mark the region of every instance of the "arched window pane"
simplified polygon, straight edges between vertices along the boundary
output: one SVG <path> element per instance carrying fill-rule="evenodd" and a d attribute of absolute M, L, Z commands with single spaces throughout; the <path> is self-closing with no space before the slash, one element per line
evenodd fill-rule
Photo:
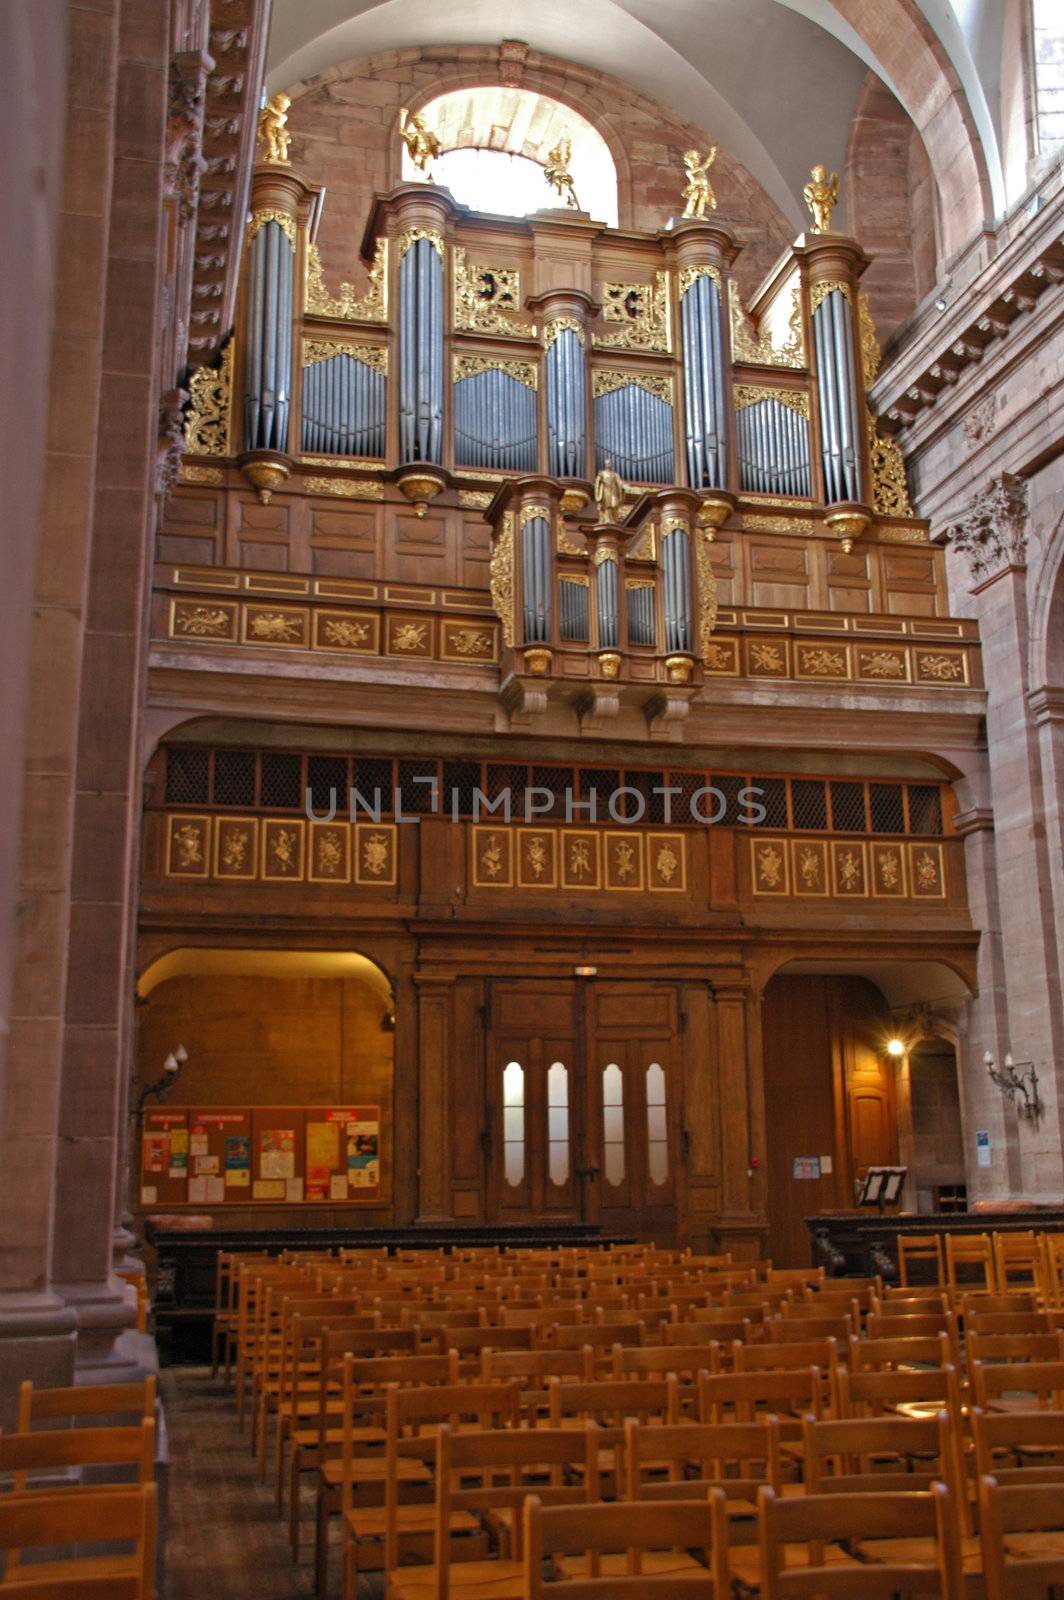
<path fill-rule="evenodd" d="M 548 1102 L 548 1161 L 550 1181 L 557 1186 L 562 1187 L 568 1182 L 570 1162 L 568 1091 L 568 1071 L 564 1064 L 556 1061 L 549 1068 L 547 1078 Z"/>
<path fill-rule="evenodd" d="M 525 1106 L 524 1102 L 525 1086 L 524 1071 L 519 1063 L 512 1061 L 505 1066 L 503 1074 L 504 1147 L 504 1170 L 507 1183 L 513 1187 L 519 1187 L 523 1180 L 525 1169 Z"/>
<path fill-rule="evenodd" d="M 623 1103 L 623 1074 L 617 1063 L 611 1063 L 603 1070 L 603 1164 L 605 1179 L 611 1186 L 616 1187 L 623 1183 L 625 1174 L 624 1118 Z"/>
<path fill-rule="evenodd" d="M 668 1149 L 665 1072 L 660 1063 L 653 1063 L 647 1068 L 646 1077 L 647 1127 L 648 1149 L 648 1172 L 651 1183 L 661 1186 L 668 1179 Z"/>

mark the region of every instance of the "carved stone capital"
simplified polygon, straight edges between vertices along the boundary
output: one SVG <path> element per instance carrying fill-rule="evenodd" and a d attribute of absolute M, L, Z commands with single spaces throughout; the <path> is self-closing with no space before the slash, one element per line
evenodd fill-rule
<path fill-rule="evenodd" d="M 165 498 L 170 493 L 178 474 L 185 446 L 184 434 L 185 422 L 184 409 L 189 399 L 189 391 L 179 388 L 174 388 L 163 393 L 160 399 L 156 473 L 156 493 Z"/>
<path fill-rule="evenodd" d="M 958 520 L 945 529 L 944 540 L 967 558 L 973 581 L 980 582 L 1006 568 L 1025 565 L 1028 533 L 1027 485 L 1025 480 L 1011 473 L 1003 473 L 990 482 L 986 489 L 969 504 Z"/>
<path fill-rule="evenodd" d="M 200 180 L 207 167 L 202 152 L 207 82 L 215 64 L 214 59 L 204 51 L 187 51 L 171 55 L 169 72 L 164 189 L 165 197 L 175 199 L 180 219 L 186 223 L 195 213 L 198 200 Z"/>

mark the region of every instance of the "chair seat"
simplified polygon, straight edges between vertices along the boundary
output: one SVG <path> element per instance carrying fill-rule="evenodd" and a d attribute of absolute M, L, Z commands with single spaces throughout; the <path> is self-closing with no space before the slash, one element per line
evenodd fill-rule
<path fill-rule="evenodd" d="M 515 1561 L 486 1560 L 451 1564 L 448 1573 L 448 1600 L 509 1600 L 522 1600 L 525 1594 L 523 1564 Z M 432 1564 L 421 1567 L 402 1567 L 393 1570 L 389 1575 L 387 1591 L 388 1600 L 434 1600 L 436 1589 L 436 1569 Z"/>
<path fill-rule="evenodd" d="M 861 1540 L 856 1544 L 855 1549 L 861 1558 L 873 1564 L 884 1564 L 935 1563 L 937 1556 L 935 1539 L 928 1537 L 902 1537 L 894 1539 Z M 981 1572 L 981 1547 L 979 1538 L 962 1537 L 960 1541 L 963 1569 L 966 1574 Z"/>
<path fill-rule="evenodd" d="M 357 1538 L 373 1539 L 384 1537 L 387 1510 L 383 1506 L 350 1511 L 343 1520 Z M 431 1503 L 423 1505 L 397 1506 L 396 1523 L 399 1534 L 432 1533 L 435 1529 L 435 1506 Z M 455 1512 L 451 1514 L 450 1525 L 452 1533 L 471 1533 L 479 1530 L 479 1522 L 468 1512 Z"/>
<path fill-rule="evenodd" d="M 731 1546 L 728 1553 L 728 1562 L 732 1580 L 746 1589 L 759 1590 L 761 1586 L 760 1550 L 757 1544 L 746 1546 Z M 858 1566 L 858 1562 L 839 1546 L 829 1545 L 823 1547 L 823 1564 Z M 809 1548 L 805 1545 L 790 1545 L 785 1547 L 787 1566 L 803 1566 L 809 1564 Z"/>
<path fill-rule="evenodd" d="M 352 1440 L 357 1444 L 378 1444 L 383 1445 L 386 1441 L 386 1433 L 381 1429 L 374 1427 L 351 1429 Z M 322 1442 L 320 1431 L 316 1429 L 301 1429 L 295 1431 L 292 1436 L 293 1442 L 297 1448 L 317 1448 Z M 342 1429 L 327 1429 L 324 1442 L 329 1445 L 342 1443 L 343 1435 Z"/>
<path fill-rule="evenodd" d="M 696 1573 L 705 1578 L 707 1570 L 704 1565 L 682 1551 L 643 1552 L 641 1564 L 644 1575 L 657 1577 Z M 587 1578 L 591 1576 L 589 1557 L 585 1555 L 556 1557 L 553 1564 L 558 1576 L 568 1579 Z M 600 1561 L 601 1577 L 624 1576 L 628 1571 L 626 1554 L 618 1553 L 603 1556 Z"/>
<path fill-rule="evenodd" d="M 383 1482 L 387 1475 L 387 1462 L 385 1458 L 363 1457 L 354 1462 L 350 1481 L 356 1483 Z M 431 1472 L 424 1462 L 412 1460 L 400 1460 L 397 1464 L 397 1480 L 404 1483 L 427 1483 L 431 1481 Z M 339 1487 L 344 1480 L 343 1462 L 339 1458 L 324 1462 L 320 1469 L 321 1476 L 329 1487 Z"/>
<path fill-rule="evenodd" d="M 138 1580 L 142 1568 L 138 1557 L 131 1556 L 102 1556 L 93 1558 L 40 1562 L 34 1561 L 20 1566 L 12 1573 L 5 1575 L 0 1583 L 0 1590 L 16 1592 L 24 1588 L 31 1592 L 33 1586 L 49 1583 L 71 1583 L 78 1579 L 92 1579 L 94 1583 L 103 1581 Z"/>
<path fill-rule="evenodd" d="M 1004 1538 L 1005 1549 L 1007 1554 L 1016 1558 L 1035 1559 L 1057 1557 L 1064 1555 L 1064 1531 L 1040 1530 L 1028 1533 L 1006 1534 Z"/>

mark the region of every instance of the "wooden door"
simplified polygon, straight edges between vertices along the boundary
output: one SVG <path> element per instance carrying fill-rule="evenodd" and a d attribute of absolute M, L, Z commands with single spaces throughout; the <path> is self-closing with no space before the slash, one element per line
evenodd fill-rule
<path fill-rule="evenodd" d="M 588 1219 L 599 1221 L 605 1234 L 628 1234 L 665 1243 L 676 1240 L 680 1221 L 677 1200 L 682 1193 L 682 1061 L 679 1048 L 677 995 L 674 987 L 664 984 L 606 983 L 589 986 L 585 1019 L 586 1055 L 586 1124 L 590 1134 L 588 1200 Z"/>
<path fill-rule="evenodd" d="M 584 1134 L 581 1099 L 583 1080 L 578 1046 L 577 993 L 574 985 L 527 983 L 492 985 L 490 1029 L 487 1056 L 487 1127 L 488 1211 L 496 1222 L 574 1221 L 582 1219 L 584 1185 L 581 1156 Z"/>

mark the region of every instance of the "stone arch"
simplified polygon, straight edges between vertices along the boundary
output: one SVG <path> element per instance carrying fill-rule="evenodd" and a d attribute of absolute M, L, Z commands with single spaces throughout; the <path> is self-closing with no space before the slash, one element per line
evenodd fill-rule
<path fill-rule="evenodd" d="M 349 58 L 307 82 L 291 86 L 292 162 L 309 177 L 324 184 L 329 196 L 318 243 L 329 279 L 354 276 L 356 247 L 373 195 L 393 187 L 401 178 L 401 147 L 394 127 L 400 105 L 417 111 L 442 94 L 463 88 L 514 83 L 572 107 L 603 136 L 617 169 L 619 226 L 657 231 L 680 207 L 683 150 L 715 142 L 708 133 L 617 78 L 571 62 L 530 52 L 527 60 L 509 61 L 496 46 L 437 46 Z M 721 220 L 744 247 L 736 267 L 744 292 L 752 291 L 793 236 L 793 229 L 781 210 L 739 161 L 722 147 L 713 170 Z"/>

